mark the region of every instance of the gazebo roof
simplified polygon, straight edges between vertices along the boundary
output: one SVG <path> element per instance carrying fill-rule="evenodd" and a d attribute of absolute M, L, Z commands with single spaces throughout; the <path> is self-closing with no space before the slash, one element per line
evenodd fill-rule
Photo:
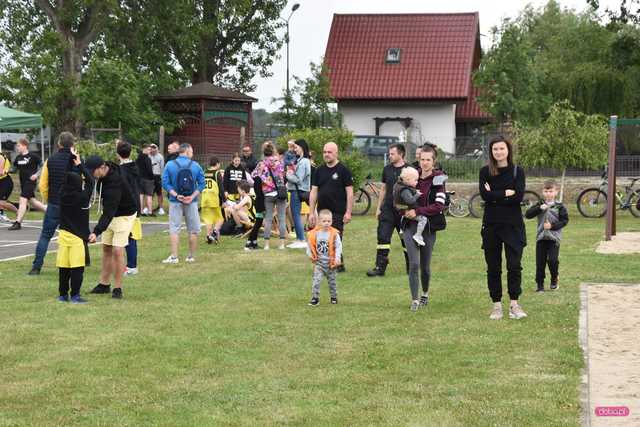
<path fill-rule="evenodd" d="M 166 94 L 158 96 L 154 99 L 164 101 L 194 99 L 200 99 L 223 100 L 247 102 L 257 102 L 258 100 L 245 94 L 220 87 L 207 82 L 203 82 Z"/>

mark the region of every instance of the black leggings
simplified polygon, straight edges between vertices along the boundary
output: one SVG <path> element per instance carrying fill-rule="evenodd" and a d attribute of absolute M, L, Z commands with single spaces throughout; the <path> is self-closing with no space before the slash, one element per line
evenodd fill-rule
<path fill-rule="evenodd" d="M 253 227 L 249 235 L 248 240 L 250 242 L 257 242 L 259 231 L 262 226 L 264 218 L 263 219 L 264 213 L 264 212 L 260 213 L 256 213 L 256 219 Z"/>
<path fill-rule="evenodd" d="M 551 277 L 551 282 L 556 283 L 558 279 L 559 261 L 559 252 L 560 246 L 555 241 L 549 240 L 539 240 L 536 245 L 536 282 L 539 287 L 543 287 L 545 276 L 545 270 L 547 265 L 548 265 Z"/>
<path fill-rule="evenodd" d="M 60 267 L 59 270 L 59 290 L 60 296 L 67 296 L 69 292 L 69 288 L 71 288 L 71 295 L 72 297 L 80 294 L 80 289 L 82 285 L 83 277 L 84 267 L 70 268 L 64 268 Z"/>
<path fill-rule="evenodd" d="M 506 259 L 508 291 L 511 300 L 518 300 L 521 293 L 521 261 L 523 250 L 523 246 L 516 245 L 514 236 L 508 236 L 512 241 L 508 243 L 503 234 L 491 228 L 487 227 L 483 229 L 483 246 L 485 258 L 487 266 L 487 283 L 490 295 L 493 302 L 500 302 L 502 298 L 502 249 L 504 248 Z"/>

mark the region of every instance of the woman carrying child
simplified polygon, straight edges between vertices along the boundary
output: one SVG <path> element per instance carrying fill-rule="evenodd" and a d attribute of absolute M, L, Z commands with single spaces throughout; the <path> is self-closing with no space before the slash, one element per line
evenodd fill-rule
<path fill-rule="evenodd" d="M 409 264 L 409 282 L 412 300 L 411 311 L 415 311 L 429 303 L 430 267 L 431 259 L 436 240 L 436 232 L 444 229 L 446 224 L 443 212 L 445 200 L 445 186 L 446 176 L 440 171 L 434 169 L 436 151 L 429 147 L 421 150 L 419 162 L 420 168 L 417 174 L 413 168 L 405 168 L 401 177 L 406 187 L 412 187 L 421 192 L 413 208 L 405 211 L 403 222 L 403 239 L 406 245 Z M 416 236 L 420 221 L 424 224 L 424 229 L 421 235 Z M 422 286 L 422 295 L 419 295 L 420 281 Z M 426 221 L 421 221 L 422 217 L 426 217 Z M 394 188 L 394 194 L 399 191 Z"/>

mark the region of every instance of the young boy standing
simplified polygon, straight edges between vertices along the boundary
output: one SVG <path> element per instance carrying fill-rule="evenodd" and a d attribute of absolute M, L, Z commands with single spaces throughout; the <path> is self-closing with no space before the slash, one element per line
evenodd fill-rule
<path fill-rule="evenodd" d="M 556 200 L 558 192 L 557 183 L 553 180 L 549 180 L 544 183 L 543 195 L 544 201 L 538 203 L 527 210 L 525 214 L 526 218 L 532 218 L 537 217 L 538 223 L 536 237 L 536 278 L 537 288 L 536 292 L 544 292 L 545 267 L 548 265 L 551 277 L 550 286 L 550 290 L 556 290 L 558 287 L 559 254 L 560 244 L 562 237 L 562 230 L 568 223 L 569 219 L 566 207 L 561 203 Z"/>
<path fill-rule="evenodd" d="M 205 180 L 205 186 L 201 196 L 201 217 L 206 227 L 206 238 L 208 244 L 219 242 L 220 230 L 224 221 L 222 210 L 224 203 L 223 178 L 220 169 L 220 160 L 216 157 L 209 158 L 209 166 L 204 174 Z"/>
<path fill-rule="evenodd" d="M 314 264 L 312 287 L 312 297 L 309 303 L 310 307 L 319 305 L 320 285 L 323 277 L 327 277 L 330 291 L 331 300 L 331 304 L 337 304 L 337 285 L 336 281 L 337 273 L 337 268 L 341 262 L 342 245 L 338 230 L 332 227 L 332 212 L 326 209 L 322 209 L 318 215 L 318 225 L 308 233 L 307 238 L 308 245 L 307 250 L 307 254 L 311 259 Z"/>

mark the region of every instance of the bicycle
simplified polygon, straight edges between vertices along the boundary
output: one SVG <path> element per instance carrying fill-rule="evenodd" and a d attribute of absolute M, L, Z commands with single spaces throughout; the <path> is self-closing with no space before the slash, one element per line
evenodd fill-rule
<path fill-rule="evenodd" d="M 483 216 L 485 203 L 482 199 L 480 193 L 475 193 L 469 201 L 469 210 L 471 215 L 476 218 L 482 218 Z M 525 190 L 521 204 L 521 209 L 523 208 L 526 210 L 543 199 L 539 194 L 534 191 L 530 190 Z"/>
<path fill-rule="evenodd" d="M 604 216 L 607 211 L 607 194 L 608 186 L 607 171 L 601 176 L 601 182 L 599 188 L 588 188 L 584 190 L 578 195 L 577 202 L 577 208 L 581 215 L 588 218 L 599 218 Z M 616 209 L 623 210 L 629 209 L 632 215 L 636 217 L 640 217 L 640 190 L 634 190 L 633 187 L 640 178 L 632 178 L 630 184 L 624 187 L 624 192 L 616 191 L 615 196 L 618 203 Z"/>
<path fill-rule="evenodd" d="M 449 204 L 445 209 L 445 214 L 449 215 L 456 218 L 460 218 L 468 216 L 470 213 L 469 205 L 469 201 L 462 197 L 457 198 L 453 196 L 457 193 L 454 191 L 446 191 L 447 196 L 450 200 Z"/>
<path fill-rule="evenodd" d="M 357 190 L 354 195 L 354 199 L 352 211 L 352 215 L 357 215 L 361 216 L 366 215 L 369 211 L 371 207 L 372 199 L 372 194 L 379 198 L 380 194 L 380 188 L 372 182 L 372 176 L 370 173 L 366 178 L 364 185 Z"/>

